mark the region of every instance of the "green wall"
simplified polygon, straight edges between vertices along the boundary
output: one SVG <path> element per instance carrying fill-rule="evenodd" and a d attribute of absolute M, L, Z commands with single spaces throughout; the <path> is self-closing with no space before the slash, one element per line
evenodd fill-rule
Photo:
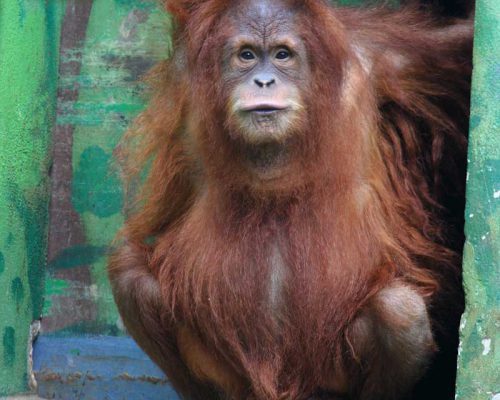
<path fill-rule="evenodd" d="M 123 221 L 122 213 L 124 202 L 117 166 L 113 162 L 112 152 L 127 127 L 144 105 L 142 76 L 153 64 L 167 56 L 169 47 L 169 21 L 156 0 L 66 0 L 62 18 L 58 96 L 58 112 L 54 132 L 53 155 L 53 180 L 50 213 L 50 228 L 45 298 L 43 310 L 42 333 L 60 336 L 91 333 L 106 334 L 123 334 L 123 329 L 110 291 L 106 270 L 106 256 L 112 241 Z"/>
<path fill-rule="evenodd" d="M 461 332 L 460 358 L 458 367 L 457 398 L 461 400 L 500 400 L 500 394 L 500 0 L 478 0 L 476 6 L 473 85 L 472 96 L 468 176 L 467 180 L 466 241 L 464 257 L 464 281 L 467 298 L 467 307 L 462 319 Z"/>
<path fill-rule="evenodd" d="M 0 0 L 0 211 L 0 292 L 2 296 L 0 312 L 0 395 L 26 390 L 28 381 L 27 370 L 27 353 L 30 322 L 40 317 L 42 306 L 44 264 L 46 255 L 49 157 L 48 151 L 55 108 L 55 95 L 57 70 L 58 16 L 57 1 Z"/>

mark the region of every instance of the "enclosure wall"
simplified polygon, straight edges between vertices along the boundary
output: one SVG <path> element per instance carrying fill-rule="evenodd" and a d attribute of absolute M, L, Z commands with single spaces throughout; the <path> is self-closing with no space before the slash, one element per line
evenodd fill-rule
<path fill-rule="evenodd" d="M 457 400 L 500 400 L 500 185 L 500 2 L 496 0 L 478 0 L 476 4 L 473 83 L 467 184 L 466 229 L 466 242 L 464 256 L 464 282 L 467 298 L 467 307 L 462 319 L 461 332 L 460 358 L 458 367 Z"/>
<path fill-rule="evenodd" d="M 58 8 L 56 1 L 20 0 L 0 0 L 0 295 L 0 395 L 28 390 L 28 348 L 30 324 L 41 316 L 47 241 L 48 216 L 49 152 L 50 136 L 54 119 L 56 82 L 57 78 Z"/>

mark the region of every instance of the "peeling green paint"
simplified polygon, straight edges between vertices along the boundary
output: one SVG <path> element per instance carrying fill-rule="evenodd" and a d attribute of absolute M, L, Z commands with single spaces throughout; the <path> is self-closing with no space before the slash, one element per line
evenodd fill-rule
<path fill-rule="evenodd" d="M 53 304 L 52 300 L 53 296 L 60 296 L 65 295 L 66 291 L 70 284 L 65 280 L 61 279 L 55 279 L 48 277 L 45 283 L 45 287 L 46 293 L 50 293 L 51 295 L 45 297 L 43 306 L 42 315 L 49 315 L 51 311 L 51 308 Z"/>
<path fill-rule="evenodd" d="M 67 269 L 91 264 L 99 260 L 99 259 L 107 254 L 108 248 L 104 246 L 97 246 L 84 245 L 80 246 L 76 246 L 70 247 L 62 251 L 48 266 L 49 270 Z"/>
<path fill-rule="evenodd" d="M 43 134 L 46 135 L 45 154 L 39 152 L 39 157 L 44 157 L 44 159 L 40 159 L 40 164 L 36 164 L 32 166 L 40 177 L 40 181 L 32 188 L 26 188 L 23 193 L 19 185 L 15 182 L 10 183 L 9 201 L 19 218 L 19 224 L 23 227 L 24 255 L 22 260 L 24 269 L 26 270 L 27 279 L 30 289 L 31 310 L 32 320 L 40 318 L 42 306 L 44 269 L 46 258 L 47 233 L 48 213 L 47 207 L 48 193 L 48 171 L 49 167 L 48 150 L 48 145 L 50 132 L 47 128 L 51 125 L 48 122 L 41 125 L 48 130 Z"/>
<path fill-rule="evenodd" d="M 11 293 L 17 307 L 19 307 L 22 303 L 24 299 L 24 286 L 21 279 L 17 276 L 11 283 Z"/>
<path fill-rule="evenodd" d="M 5 270 L 5 259 L 2 252 L 0 252 L 0 274 L 2 274 Z"/>
<path fill-rule="evenodd" d="M 4 328 L 3 339 L 2 343 L 4 351 L 3 352 L 3 363 L 5 367 L 11 368 L 14 366 L 16 351 L 16 344 L 15 329 L 9 326 Z"/>
<path fill-rule="evenodd" d="M 0 310 L 0 332 L 2 339 L 0 346 L 0 396 L 27 390 L 27 348 L 30 326 L 33 319 L 40 317 L 43 292 L 43 275 L 46 251 L 49 158 L 48 154 L 51 127 L 54 120 L 57 60 L 58 14 L 58 1 L 50 0 L 39 2 L 24 0 L 0 0 L 0 7 L 0 292 L 5 293 Z"/>
<path fill-rule="evenodd" d="M 90 212 L 100 218 L 108 217 L 121 212 L 123 203 L 122 196 L 121 184 L 116 172 L 110 171 L 112 157 L 111 153 L 106 153 L 100 146 L 88 146 L 80 155 L 79 165 L 74 173 L 73 184 L 73 203 L 76 209 L 79 213 Z"/>
<path fill-rule="evenodd" d="M 476 7 L 473 83 L 471 113 L 468 179 L 467 180 L 466 233 L 466 242 L 464 250 L 464 282 L 467 298 L 466 312 L 462 316 L 457 385 L 457 400 L 496 400 L 500 398 L 500 209 L 500 49 L 500 3 L 496 0 L 477 0 Z"/>
<path fill-rule="evenodd" d="M 80 67 L 72 73 L 62 72 L 59 83 L 59 92 L 63 93 L 73 90 L 74 96 L 59 96 L 57 127 L 70 127 L 72 137 L 70 155 L 72 165 L 69 195 L 71 212 L 75 215 L 83 237 L 58 251 L 49 262 L 47 280 L 66 278 L 68 283 L 61 295 L 59 288 L 51 285 L 47 286 L 44 310 L 51 317 L 59 319 L 51 322 L 51 332 L 63 335 L 70 333 L 93 333 L 114 334 L 123 333 L 109 285 L 106 270 L 108 248 L 123 222 L 123 194 L 118 170 L 111 155 L 118 142 L 132 120 L 144 107 L 142 75 L 154 64 L 168 55 L 170 47 L 169 31 L 170 21 L 156 0 L 107 0 L 93 3 L 88 20 L 73 16 L 62 24 L 71 24 L 67 29 L 78 30 L 80 40 L 61 50 L 61 65 L 80 63 Z M 73 304 L 68 299 L 87 304 L 97 310 L 77 320 L 65 309 Z"/>
<path fill-rule="evenodd" d="M 87 187 L 91 192 L 96 186 L 96 179 L 109 182 L 110 186 L 100 185 L 100 193 L 96 193 L 94 207 L 89 211 L 88 199 L 78 199 L 78 193 L 73 192 L 73 204 L 86 204 L 87 211 L 81 212 L 81 217 L 88 243 L 95 246 L 109 245 L 123 221 L 121 184 L 109 172 L 113 171 L 111 155 L 116 145 L 131 121 L 144 106 L 142 95 L 144 87 L 140 80 L 142 75 L 157 61 L 166 57 L 170 48 L 168 20 L 155 1 L 105 1 L 94 3 L 87 30 L 82 69 L 80 76 L 86 77 L 89 83 L 80 89 L 80 96 L 74 108 L 91 123 L 100 119 L 100 126 L 83 123 L 75 126 L 73 152 L 73 157 L 75 180 L 83 170 L 85 158 L 93 157 L 100 165 L 93 166 L 96 175 L 92 181 L 88 181 Z M 116 325 L 119 320 L 107 278 L 106 267 L 107 261 L 104 256 L 92 264 L 92 278 L 98 292 L 97 303 L 98 308 L 96 325 L 103 328 Z M 103 18 L 107 18 L 108 24 L 102 24 Z M 103 206 L 109 202 L 109 209 Z"/>

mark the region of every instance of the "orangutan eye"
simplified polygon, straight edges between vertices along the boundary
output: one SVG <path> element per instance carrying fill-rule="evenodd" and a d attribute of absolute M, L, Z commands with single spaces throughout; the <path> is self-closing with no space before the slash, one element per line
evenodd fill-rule
<path fill-rule="evenodd" d="M 240 58 L 241 59 L 245 61 L 250 61 L 255 59 L 256 57 L 254 53 L 251 50 L 247 49 L 243 49 L 245 50 L 241 51 L 239 56 Z"/>
<path fill-rule="evenodd" d="M 289 50 L 285 49 L 281 49 L 276 53 L 275 58 L 281 60 L 287 60 L 291 55 Z"/>

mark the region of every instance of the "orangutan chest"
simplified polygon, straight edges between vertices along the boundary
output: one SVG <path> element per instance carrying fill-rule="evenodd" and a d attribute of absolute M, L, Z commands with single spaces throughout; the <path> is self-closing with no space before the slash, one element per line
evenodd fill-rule
<path fill-rule="evenodd" d="M 270 307 L 273 313 L 278 313 L 283 307 L 285 300 L 285 289 L 287 280 L 290 274 L 282 254 L 282 252 L 278 244 L 274 243 L 271 247 L 268 259 L 269 281 L 268 294 Z"/>

